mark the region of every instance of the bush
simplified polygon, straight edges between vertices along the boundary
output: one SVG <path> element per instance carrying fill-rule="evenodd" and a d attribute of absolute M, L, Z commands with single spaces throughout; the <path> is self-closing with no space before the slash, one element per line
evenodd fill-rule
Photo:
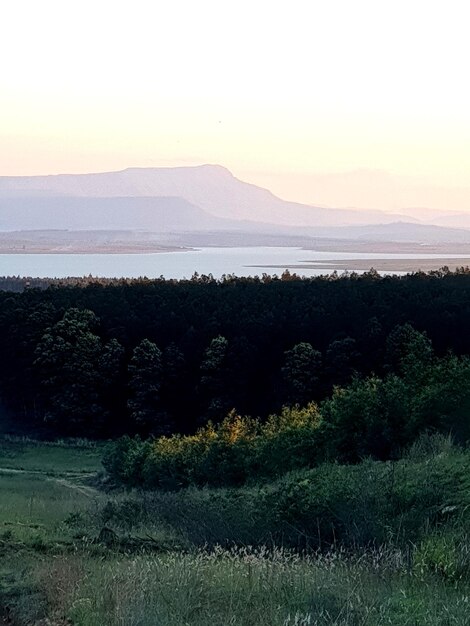
<path fill-rule="evenodd" d="M 141 484 L 145 460 L 150 450 L 150 444 L 147 442 L 142 442 L 139 437 L 133 438 L 125 436 L 114 443 L 108 445 L 105 451 L 102 463 L 109 475 L 118 482 L 127 485 L 136 485 Z"/>
<path fill-rule="evenodd" d="M 272 415 L 265 424 L 247 417 L 242 417 L 232 412 L 216 428 L 210 423 L 192 436 L 174 435 L 170 437 L 161 437 L 145 444 L 138 438 L 123 437 L 108 448 L 103 463 L 110 476 L 118 482 L 130 486 L 140 485 L 153 489 L 176 490 L 190 485 L 237 486 L 260 477 L 267 479 L 281 475 L 290 470 L 315 464 L 320 456 L 318 451 L 320 415 L 315 404 L 305 407 L 284 408 L 280 415 Z"/>
<path fill-rule="evenodd" d="M 467 416 L 470 409 L 470 359 L 451 356 L 436 360 L 429 355 L 424 362 L 413 360 L 406 364 L 406 378 L 392 372 L 383 378 L 374 376 L 364 379 L 356 379 L 348 386 L 335 388 L 331 397 L 318 406 L 312 402 L 305 407 L 284 407 L 279 415 L 272 415 L 264 422 L 231 412 L 217 427 L 210 423 L 193 435 L 161 437 L 146 445 L 139 439 L 122 438 L 107 454 L 103 464 L 114 479 L 127 485 L 142 485 L 148 488 L 177 489 L 191 485 L 236 486 L 261 480 L 270 480 L 292 470 L 313 467 L 327 460 L 356 464 L 366 457 L 381 460 L 399 459 L 403 451 L 425 432 L 453 434 L 463 443 L 470 437 L 470 424 Z"/>
<path fill-rule="evenodd" d="M 431 530 L 438 532 L 446 528 L 465 529 L 470 509 L 470 454 L 448 444 L 446 449 L 432 456 L 418 458 L 408 455 L 397 462 L 364 461 L 353 466 L 326 463 L 314 468 L 294 471 L 271 483 L 235 488 L 186 488 L 176 492 L 144 492 L 133 506 L 128 502 L 113 504 L 112 518 L 116 521 L 139 519 L 141 523 L 158 523 L 171 528 L 185 540 L 195 545 L 280 545 L 301 550 L 317 550 L 339 545 L 349 549 L 371 547 L 387 544 L 409 546 L 411 542 L 417 544 Z"/>

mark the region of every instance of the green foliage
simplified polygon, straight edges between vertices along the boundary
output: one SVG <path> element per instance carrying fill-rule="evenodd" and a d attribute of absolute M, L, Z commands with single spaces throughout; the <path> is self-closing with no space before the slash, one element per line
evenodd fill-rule
<path fill-rule="evenodd" d="M 124 436 L 115 443 L 108 445 L 105 451 L 102 462 L 105 469 L 113 479 L 128 485 L 133 485 L 141 482 L 144 463 L 150 447 L 149 443 L 141 441 L 139 437 L 132 438 L 128 436 Z"/>
<path fill-rule="evenodd" d="M 65 432 L 77 432 L 85 427 L 92 433 L 102 432 L 107 416 L 107 407 L 105 402 L 106 390 L 113 386 L 117 381 L 120 360 L 124 351 L 115 339 L 106 344 L 93 332 L 99 321 L 92 311 L 70 308 L 64 314 L 61 320 L 47 330 L 36 347 L 34 366 L 38 371 L 47 394 L 45 400 L 46 407 L 45 420 L 60 425 Z"/>
<path fill-rule="evenodd" d="M 411 391 L 406 381 L 393 374 L 384 379 L 373 377 L 363 380 L 355 379 L 350 386 L 343 388 L 335 388 L 332 397 L 322 404 L 321 410 L 325 425 L 325 441 L 330 458 L 336 458 L 343 461 L 355 462 L 366 456 L 384 459 L 396 456 L 398 450 L 409 442 L 409 421 L 411 417 Z"/>
<path fill-rule="evenodd" d="M 226 414 L 229 409 L 229 401 L 226 388 L 227 378 L 229 345 L 227 339 L 220 335 L 211 340 L 209 347 L 205 350 L 201 364 L 200 393 L 206 406 L 206 419 L 218 421 Z"/>
<path fill-rule="evenodd" d="M 322 421 L 320 411 L 315 403 L 310 403 L 304 407 L 296 405 L 292 407 L 284 407 L 280 413 L 270 416 L 261 427 L 261 435 L 256 442 L 256 463 L 252 470 L 252 479 L 256 476 L 266 479 L 278 476 L 285 472 L 299 468 L 313 466 L 322 458 L 323 450 L 323 433 L 321 429 Z"/>
<path fill-rule="evenodd" d="M 413 380 L 421 380 L 430 366 L 432 362 L 434 355 L 431 342 L 425 333 L 421 333 L 416 330 L 409 324 L 403 324 L 395 327 L 387 338 L 386 347 L 385 363 L 387 368 L 398 373 L 406 376 L 410 376 Z"/>
<path fill-rule="evenodd" d="M 470 439 L 470 423 L 467 416 L 470 405 L 470 358 L 450 355 L 441 358 L 433 357 L 426 337 L 410 330 L 413 344 L 418 346 L 416 360 L 413 352 L 405 351 L 400 363 L 406 374 L 390 373 L 383 377 L 354 378 L 348 386 L 335 388 L 331 397 L 318 405 L 311 403 L 302 408 L 297 405 L 270 416 L 264 421 L 239 416 L 234 410 L 218 425 L 209 424 L 192 435 L 175 435 L 156 439 L 146 448 L 140 474 L 132 474 L 132 483 L 139 483 L 151 487 L 180 488 L 190 484 L 219 486 L 240 485 L 248 481 L 266 480 L 298 468 L 311 467 L 326 460 L 355 463 L 366 457 L 383 460 L 395 459 L 425 431 L 451 433 L 460 443 Z M 129 471 L 111 470 L 112 475 L 119 480 Z M 125 460 L 125 453 L 121 460 L 125 467 L 134 461 Z M 308 348 L 302 347 L 301 354 L 312 354 Z"/>
<path fill-rule="evenodd" d="M 296 410 L 271 419 L 264 429 L 233 416 L 223 424 L 223 429 L 200 432 L 196 438 L 164 438 L 145 448 L 147 456 L 139 479 L 148 487 L 159 487 L 164 490 L 154 493 L 145 504 L 145 516 L 171 527 L 187 540 L 198 545 L 229 544 L 238 541 L 251 545 L 262 545 L 268 541 L 298 549 L 318 550 L 334 545 L 349 548 L 394 544 L 405 547 L 426 537 L 432 529 L 438 530 L 457 521 L 461 528 L 470 527 L 470 454 L 454 446 L 442 435 L 424 435 L 401 460 L 382 462 L 367 460 L 352 466 L 326 462 L 311 469 L 291 472 L 274 482 L 237 488 L 210 490 L 180 489 L 189 484 L 237 485 L 245 467 L 261 469 L 259 449 L 268 449 L 282 431 L 287 442 L 294 424 L 319 428 L 313 407 L 308 411 Z M 289 466 L 264 468 L 264 475 L 280 473 Z M 128 442 L 134 455 L 139 457 L 146 444 L 140 443 L 140 452 L 135 455 L 133 444 Z M 239 442 L 258 442 L 252 447 L 235 445 Z M 221 441 L 232 440 L 232 447 L 223 447 Z M 254 448 L 258 456 L 250 453 Z"/>
<path fill-rule="evenodd" d="M 449 516 L 464 511 L 469 502 L 468 492 L 470 464 L 470 456 L 454 448 L 447 453 L 419 461 L 402 460 L 394 462 L 382 462 L 364 461 L 356 466 L 338 465 L 333 463 L 325 464 L 311 470 L 287 475 L 268 489 L 266 497 L 270 510 L 275 511 L 278 528 L 284 527 L 284 540 L 292 544 L 296 541 L 318 546 L 339 543 L 346 546 L 392 543 L 404 545 L 423 536 L 433 527 L 437 528 L 448 520 Z"/>
<path fill-rule="evenodd" d="M 314 349 L 310 343 L 303 342 L 294 346 L 292 349 L 285 352 L 285 364 L 281 370 L 287 390 L 287 399 L 290 404 L 305 404 L 313 400 L 317 395 L 317 389 L 322 361 L 322 355 L 320 351 Z"/>
<path fill-rule="evenodd" d="M 258 423 L 248 418 L 243 418 L 232 412 L 216 428 L 210 423 L 192 436 L 181 436 L 163 437 L 154 441 L 146 460 L 142 478 L 145 486 L 175 489 L 190 484 L 202 485 L 207 483 L 219 485 L 232 484 L 241 484 L 247 480 L 251 472 L 253 460 L 253 442 L 257 435 Z"/>
<path fill-rule="evenodd" d="M 233 410 L 217 427 L 210 423 L 197 431 L 196 435 L 162 437 L 146 443 L 137 438 L 124 437 L 115 444 L 111 444 L 104 462 L 105 468 L 114 479 L 125 484 L 141 484 L 151 488 L 177 489 L 191 484 L 202 485 L 209 484 L 218 486 L 243 484 L 247 481 L 261 476 L 267 478 L 279 475 L 294 468 L 313 465 L 318 457 L 317 447 L 320 418 L 316 405 L 311 404 L 304 408 L 284 408 L 280 415 L 272 415 L 264 425 L 257 420 L 237 415 Z"/>
<path fill-rule="evenodd" d="M 414 433 L 429 427 L 445 432 L 451 432 L 458 441 L 464 443 L 470 440 L 470 421 L 468 417 L 470 408 L 470 359 L 466 356 L 458 358 L 450 355 L 442 359 L 435 359 L 432 366 L 426 369 L 424 382 L 418 387 L 411 378 L 411 383 L 414 387 L 413 416 Z"/>
<path fill-rule="evenodd" d="M 131 418 L 138 430 L 147 434 L 161 435 L 169 432 L 170 428 L 167 417 L 161 407 L 160 396 L 163 372 L 162 353 L 158 347 L 148 339 L 144 339 L 135 347 L 129 365 L 129 384 L 131 395 L 128 404 Z"/>
<path fill-rule="evenodd" d="M 439 435 L 425 435 L 402 460 L 384 462 L 367 460 L 353 466 L 325 463 L 314 468 L 293 471 L 274 481 L 234 488 L 188 488 L 170 492 L 162 490 L 135 497 L 135 514 L 127 516 L 139 525 L 155 523 L 171 528 L 186 541 L 199 546 L 220 544 L 228 546 L 234 543 L 260 546 L 266 544 L 282 545 L 301 550 L 322 550 L 334 546 L 349 549 L 374 546 L 393 545 L 405 550 L 434 533 L 460 528 L 456 538 L 463 546 L 465 534 L 470 530 L 470 453 L 450 444 L 449 440 Z M 115 520 L 120 519 L 118 502 L 113 513 Z M 123 515 L 133 508 L 128 498 Z"/>
<path fill-rule="evenodd" d="M 354 377 L 383 379 L 392 373 L 415 389 L 428 388 L 418 412 L 407 419 L 411 429 L 448 428 L 463 442 L 466 438 L 464 377 L 446 387 L 446 370 L 429 385 L 430 372 L 437 372 L 437 362 L 451 350 L 459 360 L 470 353 L 470 335 L 466 332 L 470 313 L 470 271 L 447 272 L 380 278 L 374 273 L 303 279 L 287 274 L 282 279 L 270 277 L 239 279 L 230 275 L 217 282 L 207 276 L 182 281 L 81 279 L 28 281 L 42 289 L 28 288 L 22 293 L 0 291 L 0 351 L 5 357 L 0 364 L 1 431 L 48 436 L 77 435 L 115 437 L 125 434 L 191 434 L 210 419 L 218 424 L 233 407 L 241 415 L 258 416 L 262 422 L 285 405 L 320 403 L 330 396 L 335 386 L 347 387 Z M 134 352 L 144 339 L 161 349 L 160 365 L 154 369 L 156 375 L 140 381 L 130 365 Z M 7 289 L 24 285 L 24 281 L 12 278 L 0 282 Z M 455 397 L 453 412 L 448 408 Z"/>
<path fill-rule="evenodd" d="M 400 363 L 404 373 L 401 377 L 391 373 L 383 378 L 374 377 L 354 380 L 350 386 L 335 389 L 331 398 L 322 403 L 321 410 L 325 425 L 325 437 L 330 458 L 354 462 L 366 456 L 385 459 L 396 457 L 402 448 L 410 445 L 424 430 L 434 430 L 453 434 L 460 441 L 466 441 L 470 436 L 470 426 L 467 415 L 470 404 L 470 360 L 466 357 L 459 358 L 450 355 L 440 359 L 431 356 L 429 343 L 418 333 L 412 335 L 419 348 L 415 360 L 413 352 L 407 353 Z"/>
<path fill-rule="evenodd" d="M 328 372 L 328 378 L 338 384 L 346 384 L 349 382 L 356 371 L 359 355 L 357 348 L 356 340 L 351 337 L 344 337 L 346 338 L 334 340 L 327 348 L 325 358 L 326 368 Z"/>

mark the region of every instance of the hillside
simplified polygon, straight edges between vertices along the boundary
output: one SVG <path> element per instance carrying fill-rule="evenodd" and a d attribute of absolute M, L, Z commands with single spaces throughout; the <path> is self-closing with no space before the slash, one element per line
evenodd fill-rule
<path fill-rule="evenodd" d="M 143 230 L 153 232 L 175 232 L 213 230 L 236 228 L 237 224 L 231 221 L 215 217 L 198 207 L 181 198 L 174 197 L 63 197 L 41 195 L 37 197 L 12 198 L 0 197 L 0 231 L 61 229 L 78 230 Z"/>

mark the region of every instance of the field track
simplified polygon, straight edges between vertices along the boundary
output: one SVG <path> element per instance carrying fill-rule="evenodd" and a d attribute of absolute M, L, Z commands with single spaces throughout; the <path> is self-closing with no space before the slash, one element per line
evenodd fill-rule
<path fill-rule="evenodd" d="M 27 475 L 33 475 L 42 476 L 46 480 L 55 482 L 60 485 L 69 489 L 77 491 L 82 494 L 91 498 L 95 497 L 97 493 L 97 490 L 91 487 L 73 482 L 73 479 L 78 479 L 83 480 L 91 477 L 94 473 L 89 473 L 85 474 L 81 473 L 71 472 L 64 475 L 56 476 L 52 476 L 45 472 L 40 470 L 29 470 L 14 468 L 4 468 L 0 467 L 0 475 L 16 474 Z"/>

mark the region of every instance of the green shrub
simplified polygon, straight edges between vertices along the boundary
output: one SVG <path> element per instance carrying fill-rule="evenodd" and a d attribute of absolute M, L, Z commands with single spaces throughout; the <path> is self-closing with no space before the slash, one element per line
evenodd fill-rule
<path fill-rule="evenodd" d="M 142 442 L 139 437 L 133 438 L 125 436 L 116 442 L 108 445 L 103 458 L 103 466 L 112 478 L 121 483 L 128 485 L 139 485 L 142 481 L 143 468 L 150 449 L 150 444 L 147 442 Z"/>
<path fill-rule="evenodd" d="M 107 451 L 104 461 L 105 468 L 116 481 L 127 485 L 176 490 L 190 485 L 235 486 L 274 479 L 292 470 L 314 467 L 327 460 L 355 464 L 368 457 L 380 460 L 396 459 L 424 433 L 453 433 L 461 443 L 470 438 L 470 424 L 467 418 L 470 407 L 470 359 L 451 356 L 438 359 L 427 353 L 427 341 L 418 333 L 426 357 L 423 362 L 407 355 L 400 375 L 391 372 L 383 378 L 374 376 L 364 379 L 356 378 L 349 386 L 335 388 L 331 397 L 318 406 L 312 402 L 305 407 L 286 407 L 277 415 L 272 415 L 264 422 L 232 412 L 217 426 L 210 423 L 192 435 L 164 436 L 147 443 L 125 436 Z"/>
<path fill-rule="evenodd" d="M 272 415 L 264 425 L 256 420 L 238 415 L 233 411 L 216 427 L 210 423 L 195 434 L 189 436 L 175 435 L 144 442 L 137 438 L 124 437 L 108 447 L 102 462 L 109 475 L 117 482 L 130 486 L 142 486 L 152 489 L 176 490 L 190 485 L 239 486 L 254 478 L 273 478 L 295 468 L 314 465 L 319 458 L 320 426 L 320 414 L 315 404 L 309 404 L 306 408 L 295 407 L 283 409 L 280 415 Z"/>
<path fill-rule="evenodd" d="M 377 546 L 387 544 L 404 546 L 419 542 L 429 531 L 457 527 L 470 529 L 470 454 L 449 444 L 441 436 L 439 449 L 437 436 L 426 436 L 422 447 L 434 445 L 434 455 L 424 456 L 417 455 L 418 444 L 403 459 L 393 462 L 366 460 L 353 466 L 327 462 L 311 469 L 295 470 L 272 482 L 235 488 L 186 488 L 171 492 L 159 490 L 131 497 L 137 498 L 136 504 L 115 503 L 112 514 L 115 520 L 140 520 L 144 523 L 160 523 L 166 527 L 170 526 L 193 545 L 230 545 L 234 543 L 246 545 L 281 545 L 302 550 L 324 549 L 334 545 L 348 548 Z"/>

